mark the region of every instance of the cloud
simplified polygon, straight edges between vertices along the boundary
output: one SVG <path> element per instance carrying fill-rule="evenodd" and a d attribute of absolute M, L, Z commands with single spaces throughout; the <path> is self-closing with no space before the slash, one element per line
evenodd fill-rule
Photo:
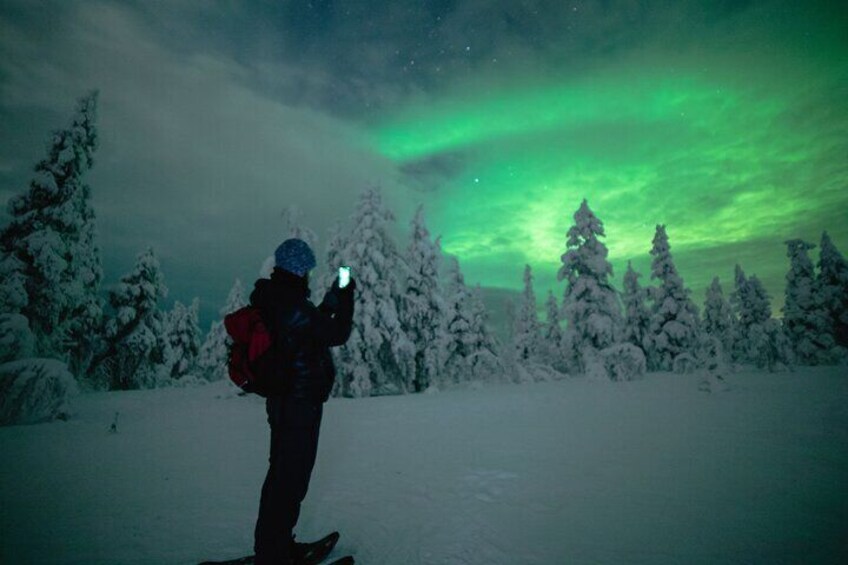
<path fill-rule="evenodd" d="M 394 166 L 369 150 L 355 125 L 310 108 L 287 105 L 266 95 L 251 82 L 252 69 L 218 53 L 172 51 L 159 43 L 138 11 L 108 3 L 78 3 L 66 13 L 40 21 L 31 13 L 3 22 L 2 52 L 14 54 L 0 63 L 0 111 L 5 115 L 36 107 L 58 120 L 54 127 L 67 125 L 74 100 L 92 88 L 101 89 L 99 121 L 100 145 L 90 179 L 108 283 L 130 268 L 136 253 L 150 243 L 158 250 L 173 297 L 186 301 L 196 294 L 207 300 L 206 308 L 217 310 L 235 276 L 254 277 L 262 261 L 283 236 L 280 214 L 285 205 L 295 204 L 304 212 L 304 221 L 321 236 L 333 221 L 348 218 L 359 190 L 394 175 Z M 30 165 L 44 156 L 40 147 L 31 147 Z M 2 145 L 15 142 L 16 131 L 3 131 Z"/>

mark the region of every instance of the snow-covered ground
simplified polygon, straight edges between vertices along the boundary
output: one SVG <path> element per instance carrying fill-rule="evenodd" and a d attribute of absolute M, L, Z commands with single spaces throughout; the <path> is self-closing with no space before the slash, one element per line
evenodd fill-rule
<path fill-rule="evenodd" d="M 331 400 L 326 406 L 318 461 L 298 529 L 301 538 L 314 538 L 336 528 L 343 533 L 336 555 L 351 552 L 363 564 L 766 563 L 848 563 L 848 378 L 843 367 L 782 374 L 741 373 L 732 375 L 730 392 L 699 393 L 698 377 L 656 373 L 633 383 L 608 383 L 578 379 L 530 385 L 503 385 L 414 396 Z M 191 564 L 207 558 L 225 558 L 250 552 L 261 483 L 266 469 L 268 433 L 261 398 L 236 397 L 224 382 L 199 388 L 80 395 L 75 404 L 77 416 L 66 422 L 0 428 L 0 563 Z M 108 431 L 118 412 L 117 433 Z"/>

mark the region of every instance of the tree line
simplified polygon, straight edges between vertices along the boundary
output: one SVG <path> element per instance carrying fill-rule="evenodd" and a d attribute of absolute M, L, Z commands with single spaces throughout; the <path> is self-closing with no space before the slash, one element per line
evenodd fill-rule
<path fill-rule="evenodd" d="M 401 249 L 389 234 L 394 215 L 383 203 L 379 188 L 363 190 L 347 227 L 338 222 L 327 238 L 318 292 L 330 285 L 339 265 L 354 265 L 358 291 L 352 334 L 347 344 L 333 351 L 339 374 L 334 395 L 360 396 L 417 392 L 470 380 L 533 380 L 567 374 L 599 374 L 615 380 L 631 379 L 647 371 L 686 371 L 702 367 L 739 363 L 771 368 L 844 362 L 848 345 L 848 265 L 827 234 L 823 233 L 817 270 L 808 252 L 816 246 L 796 238 L 786 242 L 790 262 L 782 319 L 773 318 L 768 294 L 756 275 L 747 276 L 737 264 L 732 292 L 726 298 L 717 276 L 707 290 L 702 315 L 676 268 L 665 225 L 658 225 L 652 244 L 651 285 L 643 287 L 630 262 L 620 291 L 613 286 L 603 223 L 583 200 L 569 229 L 557 279 L 566 283 L 561 303 L 552 292 L 547 296 L 545 321 L 539 321 L 531 267 L 525 266 L 523 294 L 509 306 L 510 338 L 501 344 L 490 331 L 479 285 L 468 287 L 456 257 L 443 257 L 439 238 L 431 237 L 421 207 L 410 222 L 408 247 Z M 0 393 L 45 390 L 44 386 L 13 384 L 15 375 L 34 379 L 55 378 L 59 390 L 80 382 L 89 387 L 121 390 L 225 378 L 228 343 L 221 319 L 245 303 L 245 291 L 238 279 L 205 337 L 198 326 L 199 300 L 186 305 L 177 301 L 168 312 L 159 307 L 168 290 L 154 249 L 141 250 L 132 269 L 102 297 L 103 275 L 90 187 L 85 181 L 99 143 L 96 122 L 98 94 L 94 91 L 80 100 L 70 126 L 55 132 L 46 157 L 37 163 L 27 191 L 9 200 L 10 221 L 0 232 L 0 359 L 13 377 L 1 379 Z M 302 237 L 314 247 L 318 238 L 288 209 L 285 236 Z M 34 371 L 27 360 L 57 360 Z"/>
<path fill-rule="evenodd" d="M 103 275 L 90 187 L 85 181 L 99 143 L 96 123 L 98 95 L 95 91 L 80 100 L 70 127 L 55 132 L 47 156 L 37 164 L 28 190 L 9 201 L 10 221 L 0 232 L 0 360 L 9 372 L 2 379 L 12 391 L 43 389 L 21 384 L 21 377 L 45 379 L 44 371 L 27 370 L 49 358 L 56 390 L 70 388 L 68 376 L 90 388 L 126 390 L 225 377 L 228 342 L 221 318 L 245 303 L 244 290 L 238 280 L 205 338 L 199 329 L 197 298 L 189 306 L 177 301 L 168 312 L 159 306 L 168 293 L 158 258 L 152 247 L 139 252 L 133 268 L 102 296 Z M 440 243 L 429 236 L 421 209 L 412 221 L 409 248 L 399 251 L 388 230 L 395 217 L 383 204 L 379 188 L 363 190 L 347 231 L 336 225 L 325 249 L 327 273 L 320 282 L 328 287 L 339 265 L 355 265 L 358 289 L 353 331 L 348 343 L 334 352 L 340 375 L 335 393 L 350 396 L 415 392 L 453 382 L 502 373 L 496 343 L 488 328 L 479 286 L 469 289 L 456 259 L 451 259 L 443 273 Z M 315 240 L 314 233 L 298 225 L 294 214 L 287 214 L 288 235 Z"/>
<path fill-rule="evenodd" d="M 736 265 L 732 291 L 726 298 L 719 277 L 715 277 L 706 292 L 702 316 L 674 263 L 665 225 L 657 225 L 651 248 L 651 286 L 643 287 L 638 280 L 643 276 L 628 263 L 621 292 L 610 283 L 613 271 L 603 239 L 606 235 L 603 225 L 584 200 L 574 215 L 574 224 L 567 233 L 566 252 L 562 255 L 558 278 L 566 283 L 561 307 L 551 292 L 546 303 L 547 321 L 538 320 L 530 265 L 525 266 L 523 295 L 512 311 L 513 356 L 526 366 L 550 366 L 567 373 L 600 373 L 612 379 L 629 379 L 648 371 L 688 371 L 698 368 L 749 364 L 773 370 L 783 367 L 845 363 L 848 357 L 848 264 L 827 233 L 823 231 L 817 269 L 808 254 L 816 245 L 797 239 L 785 241 L 789 260 L 782 319 L 773 318 L 769 295 L 756 275 L 747 276 L 740 265 Z"/>

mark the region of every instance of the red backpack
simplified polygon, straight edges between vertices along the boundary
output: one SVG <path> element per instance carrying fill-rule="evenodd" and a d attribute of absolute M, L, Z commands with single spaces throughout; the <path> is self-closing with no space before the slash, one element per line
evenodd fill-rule
<path fill-rule="evenodd" d="M 275 366 L 272 348 L 273 338 L 261 317 L 259 309 L 248 305 L 225 316 L 224 325 L 232 340 L 228 363 L 228 371 L 231 381 L 245 391 L 267 396 L 273 383 Z"/>

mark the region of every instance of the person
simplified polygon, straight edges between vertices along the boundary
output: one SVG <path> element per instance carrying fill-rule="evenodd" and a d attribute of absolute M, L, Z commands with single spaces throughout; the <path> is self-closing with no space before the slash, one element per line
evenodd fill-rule
<path fill-rule="evenodd" d="M 335 370 L 329 348 L 345 344 L 351 332 L 355 283 L 352 278 L 346 288 L 340 289 L 337 277 L 317 308 L 309 299 L 309 273 L 316 265 L 314 254 L 306 242 L 293 238 L 283 242 L 275 251 L 275 266 L 270 278 L 257 280 L 250 299 L 273 336 L 272 353 L 278 378 L 274 380 L 278 385 L 266 399 L 266 409 L 271 432 L 269 467 L 262 489 L 254 542 L 255 564 L 295 564 L 297 545 L 292 534 L 299 516 L 301 504 L 306 495 L 316 456 L 323 406 L 330 394 L 335 380 Z"/>

